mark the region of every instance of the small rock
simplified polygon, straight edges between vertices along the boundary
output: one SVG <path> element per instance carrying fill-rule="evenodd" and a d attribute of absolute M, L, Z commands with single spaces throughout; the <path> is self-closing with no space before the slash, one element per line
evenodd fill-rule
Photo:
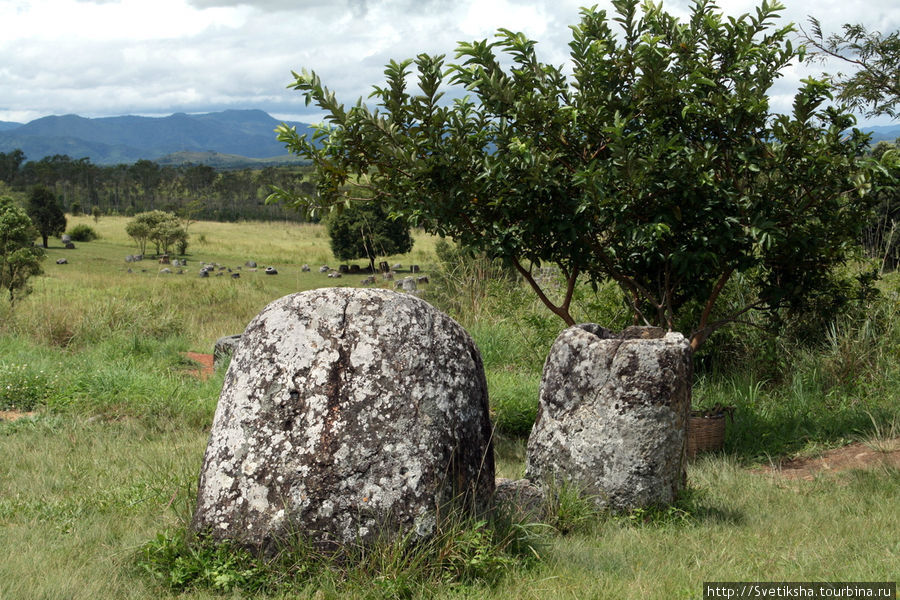
<path fill-rule="evenodd" d="M 311 269 L 309 265 L 308 264 L 304 264 L 303 266 L 302 264 L 301 271 L 304 272 L 310 272 Z"/>
<path fill-rule="evenodd" d="M 247 261 L 244 266 L 248 267 L 249 268 L 257 268 L 257 266 L 258 266 L 256 262 L 251 260 L 252 261 Z"/>
<path fill-rule="evenodd" d="M 76 248 L 74 243 L 70 242 L 65 243 L 65 249 L 67 249 L 71 250 Z"/>
<path fill-rule="evenodd" d="M 331 270 L 329 266 L 325 265 L 323 265 L 319 268 L 319 272 L 322 273 L 326 273 L 330 271 Z"/>
<path fill-rule="evenodd" d="M 56 260 L 56 264 L 62 265 L 64 264 L 68 264 L 68 263 L 67 259 L 63 258 L 61 258 Z"/>
<path fill-rule="evenodd" d="M 265 270 L 265 274 L 268 275 L 277 275 L 278 271 L 273 267 L 267 267 Z"/>
<path fill-rule="evenodd" d="M 241 274 L 236 272 L 231 274 L 231 278 L 234 279 L 239 279 Z"/>

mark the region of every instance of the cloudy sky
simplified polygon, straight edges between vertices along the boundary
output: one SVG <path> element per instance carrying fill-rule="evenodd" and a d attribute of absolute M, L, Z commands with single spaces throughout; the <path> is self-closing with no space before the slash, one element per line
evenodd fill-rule
<path fill-rule="evenodd" d="M 23 122 L 46 115 L 73 113 L 91 117 L 131 114 L 162 116 L 177 112 L 208 112 L 231 108 L 260 108 L 279 118 L 315 122 L 321 115 L 305 107 L 301 93 L 285 89 L 291 80 L 291 70 L 312 69 L 348 104 L 369 93 L 372 85 L 383 82 L 383 65 L 391 59 L 405 59 L 422 52 L 452 54 L 457 42 L 489 38 L 501 27 L 524 32 L 538 43 L 539 56 L 545 63 L 565 63 L 570 24 L 577 22 L 580 5 L 596 3 L 609 9 L 609 0 L 323 0 L 0 0 L 0 120 Z M 819 17 L 825 31 L 836 31 L 844 22 L 859 22 L 885 32 L 900 29 L 900 3 L 896 0 L 784 0 L 783 21 L 806 25 L 808 15 Z M 773 109 L 787 110 L 798 80 L 825 68 L 799 66 L 791 69 L 773 91 Z M 756 0 L 720 0 L 720 6 L 729 14 L 737 15 L 755 9 Z M 664 5 L 673 14 L 686 16 L 689 0 L 667 0 Z"/>

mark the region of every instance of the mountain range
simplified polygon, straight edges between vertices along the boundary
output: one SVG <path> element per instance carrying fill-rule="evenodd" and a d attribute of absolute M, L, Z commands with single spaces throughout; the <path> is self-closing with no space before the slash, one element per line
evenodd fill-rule
<path fill-rule="evenodd" d="M 197 114 L 178 113 L 165 117 L 122 116 L 99 118 L 87 118 L 76 115 L 42 117 L 25 124 L 0 121 L 0 154 L 22 149 L 28 160 L 39 160 L 44 157 L 64 154 L 74 159 L 87 157 L 95 164 L 104 165 L 135 162 L 141 158 L 172 164 L 197 161 L 214 166 L 237 166 L 246 158 L 248 163 L 258 164 L 261 158 L 267 165 L 290 161 L 284 146 L 276 140 L 274 130 L 281 122 L 261 110 L 227 110 L 220 112 Z M 861 126 L 862 131 L 872 132 L 872 143 L 900 139 L 900 124 L 884 126 Z M 301 134 L 313 132 L 309 124 L 289 121 Z"/>
<path fill-rule="evenodd" d="M 165 117 L 121 116 L 117 117 L 89 118 L 73 115 L 43 117 L 24 124 L 0 121 L 0 153 L 21 149 L 29 160 L 39 160 L 44 157 L 63 153 L 74 159 L 86 157 L 96 164 L 133 163 L 140 159 L 157 160 L 175 153 L 192 152 L 233 155 L 254 159 L 270 159 L 287 155 L 284 145 L 277 141 L 274 130 L 282 122 L 260 110 L 228 110 L 220 112 L 199 114 L 178 113 Z M 297 122 L 287 122 L 303 134 L 311 131 L 309 124 Z"/>

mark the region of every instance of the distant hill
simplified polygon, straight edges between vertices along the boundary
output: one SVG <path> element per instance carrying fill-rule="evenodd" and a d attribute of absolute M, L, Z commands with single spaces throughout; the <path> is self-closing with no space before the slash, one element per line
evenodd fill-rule
<path fill-rule="evenodd" d="M 880 126 L 864 126 L 860 127 L 860 130 L 872 133 L 871 144 L 874 144 L 880 141 L 884 141 L 893 142 L 899 138 L 900 138 L 900 124 L 896 125 Z"/>
<path fill-rule="evenodd" d="M 275 139 L 274 129 L 282 122 L 259 110 L 229 110 L 221 112 L 191 115 L 180 113 L 160 118 L 129 116 L 90 119 L 76 115 L 54 116 L 40 118 L 26 124 L 0 130 L 0 152 L 8 152 L 18 148 L 23 150 L 28 160 L 36 160 L 57 154 L 65 154 L 73 158 L 89 157 L 94 164 L 132 163 L 140 159 L 154 160 L 177 152 L 208 152 L 241 156 L 254 159 L 270 159 L 287 155 L 284 146 Z M 290 122 L 301 134 L 309 131 L 309 124 Z"/>
<path fill-rule="evenodd" d="M 12 122 L 0 121 L 0 131 L 5 131 L 14 129 L 22 126 L 21 123 Z"/>

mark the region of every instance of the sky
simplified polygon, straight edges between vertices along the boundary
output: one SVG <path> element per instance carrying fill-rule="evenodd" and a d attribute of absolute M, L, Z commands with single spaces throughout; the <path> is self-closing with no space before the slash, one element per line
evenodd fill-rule
<path fill-rule="evenodd" d="M 580 7 L 594 2 L 612 12 L 610 0 L 31 0 L 0 0 L 0 121 L 26 122 L 41 116 L 71 114 L 94 117 L 134 114 L 162 117 L 176 112 L 201 113 L 230 109 L 262 109 L 279 119 L 319 122 L 323 114 L 305 105 L 302 93 L 287 89 L 292 80 L 291 71 L 314 70 L 343 103 L 351 105 L 384 81 L 383 66 L 392 59 L 403 60 L 424 52 L 452 56 L 458 42 L 491 38 L 500 27 L 523 32 L 536 41 L 539 60 L 560 66 L 566 63 L 571 24 L 578 22 Z M 854 22 L 886 33 L 900 29 L 899 0 L 782 0 L 787 6 L 779 23 L 794 22 L 808 28 L 808 15 L 818 17 L 825 32 L 838 31 L 842 23 Z M 805 77 L 848 68 L 822 64 L 790 66 L 771 92 L 771 107 L 778 112 L 787 112 L 799 81 Z M 736 16 L 756 9 L 757 0 L 720 0 L 719 5 L 727 14 Z M 663 8 L 680 17 L 688 15 L 690 0 L 667 0 Z M 889 124 L 889 119 L 862 119 L 863 124 Z"/>

